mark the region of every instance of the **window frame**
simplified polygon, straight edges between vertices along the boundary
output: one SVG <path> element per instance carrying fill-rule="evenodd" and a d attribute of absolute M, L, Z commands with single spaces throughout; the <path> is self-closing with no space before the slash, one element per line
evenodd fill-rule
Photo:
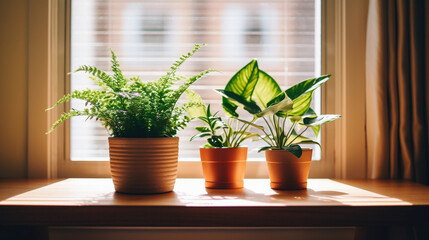
<path fill-rule="evenodd" d="M 309 177 L 326 177 L 331 178 L 366 177 L 366 170 L 364 132 L 364 104 L 356 104 L 365 100 L 364 89 L 364 81 L 352 81 L 358 79 L 364 79 L 364 53 L 355 51 L 356 45 L 364 47 L 366 23 L 359 14 L 345 14 L 353 11 L 357 8 L 365 10 L 368 5 L 367 1 L 321 0 L 322 14 L 322 73 L 333 73 L 333 78 L 322 87 L 322 113 L 338 113 L 343 115 L 343 119 L 323 126 L 322 142 L 323 148 L 321 161 L 313 161 Z M 68 90 L 69 76 L 67 75 L 69 62 L 68 47 L 69 45 L 67 31 L 70 25 L 70 0 L 38 0 L 29 2 L 29 98 L 28 131 L 28 176 L 52 178 L 61 177 L 110 177 L 109 162 L 70 161 L 66 138 L 69 134 L 69 125 L 68 121 L 49 135 L 44 134 L 65 109 L 60 107 L 48 112 L 42 110 L 52 105 Z M 201 165 L 199 161 L 179 161 L 178 177 L 202 177 Z M 255 178 L 264 178 L 268 177 L 265 161 L 248 161 L 246 177 Z M 350 26 L 360 29 L 357 34 L 363 34 L 363 38 L 355 36 L 345 29 Z M 361 94 L 353 94 L 357 88 Z M 37 66 L 44 66 L 48 67 L 41 70 Z M 65 82 L 63 76 L 67 76 Z M 36 34 L 41 32 L 47 34 Z"/>

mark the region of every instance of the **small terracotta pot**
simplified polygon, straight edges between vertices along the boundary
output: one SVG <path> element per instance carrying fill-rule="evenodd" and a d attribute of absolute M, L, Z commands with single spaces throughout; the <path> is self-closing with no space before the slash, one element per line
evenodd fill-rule
<path fill-rule="evenodd" d="M 111 173 L 116 192 L 138 194 L 145 194 L 169 192 L 173 190 L 177 174 L 178 154 L 178 137 L 170 138 L 109 138 L 109 149 Z"/>
<path fill-rule="evenodd" d="M 200 148 L 200 153 L 206 188 L 223 189 L 230 189 L 243 188 L 247 156 L 247 147 L 239 147 L 237 148 Z"/>
<path fill-rule="evenodd" d="M 285 150 L 272 150 L 270 149 L 265 151 L 270 180 L 272 181 L 270 185 L 272 189 L 283 190 L 292 190 L 307 189 L 307 181 L 312 155 L 312 149 L 303 149 L 302 157 L 298 158 L 291 153 Z"/>

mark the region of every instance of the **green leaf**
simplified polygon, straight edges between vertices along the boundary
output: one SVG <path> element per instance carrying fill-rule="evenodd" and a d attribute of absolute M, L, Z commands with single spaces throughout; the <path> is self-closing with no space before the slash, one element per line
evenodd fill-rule
<path fill-rule="evenodd" d="M 206 107 L 202 99 L 198 94 L 193 91 L 189 89 L 188 88 L 185 92 L 187 100 L 190 103 L 188 108 L 186 110 L 190 118 L 196 118 L 201 116 L 205 116 L 206 111 Z"/>
<path fill-rule="evenodd" d="M 223 147 L 223 140 L 221 136 L 213 135 L 212 137 L 207 140 L 209 144 L 210 144 L 214 147 L 219 147 L 219 148 Z"/>
<path fill-rule="evenodd" d="M 280 86 L 277 83 L 272 77 L 263 71 L 259 69 L 259 77 L 253 93 L 252 98 L 262 105 L 263 109 L 264 108 L 268 107 L 268 103 L 275 97 L 282 93 Z"/>
<path fill-rule="evenodd" d="M 292 145 L 286 146 L 283 147 L 283 149 L 288 151 L 294 155 L 298 158 L 300 158 L 302 154 L 302 149 L 299 145 L 293 144 Z"/>
<path fill-rule="evenodd" d="M 236 117 L 240 116 L 236 113 L 237 106 L 230 98 L 240 103 L 245 106 L 247 102 L 251 102 L 250 100 L 256 84 L 258 80 L 258 65 L 256 60 L 253 60 L 250 62 L 235 74 L 229 81 L 225 87 L 224 91 L 230 92 L 236 95 L 237 98 L 227 96 L 222 98 L 222 105 L 226 113 L 232 116 Z M 252 107 L 248 109 L 252 112 Z"/>
<path fill-rule="evenodd" d="M 301 125 L 303 125 L 303 119 L 308 118 L 314 118 L 318 116 L 312 108 L 307 109 L 309 110 L 302 116 L 298 116 L 290 117 L 288 118 L 292 120 L 290 121 L 301 121 L 300 124 Z M 316 137 L 317 137 L 320 131 L 320 125 L 316 125 L 318 126 L 309 126 L 313 131 Z"/>
<path fill-rule="evenodd" d="M 238 106 L 229 100 L 225 97 L 223 97 L 222 100 L 222 106 L 227 116 L 229 115 L 230 116 L 236 117 L 240 116 L 236 113 Z"/>
<path fill-rule="evenodd" d="M 315 125 L 317 126 L 310 126 L 310 127 L 313 131 L 316 137 L 317 137 L 320 131 L 320 125 Z"/>
<path fill-rule="evenodd" d="M 261 130 L 265 129 L 264 128 L 263 126 L 257 125 L 254 123 L 241 119 L 235 118 L 237 120 L 241 122 L 249 125 L 253 127 L 257 128 Z"/>
<path fill-rule="evenodd" d="M 328 80 L 331 75 L 325 75 L 320 77 L 311 79 L 305 80 L 289 88 L 285 91 L 287 95 L 288 96 L 292 99 L 295 99 L 299 97 L 303 94 L 307 92 L 311 91 L 319 87 L 325 82 Z"/>
<path fill-rule="evenodd" d="M 217 92 L 222 94 L 222 95 L 228 99 L 225 100 L 228 100 L 231 104 L 232 100 L 235 105 L 237 104 L 242 105 L 245 110 L 252 114 L 255 114 L 261 111 L 260 107 L 252 100 L 248 100 L 237 94 L 236 93 L 225 90 L 219 90 L 218 88 Z"/>
<path fill-rule="evenodd" d="M 288 140 L 287 139 L 286 145 L 289 145 L 293 143 L 293 144 L 298 144 L 295 142 L 307 141 L 312 139 L 302 136 L 296 137 L 298 136 L 296 132 L 294 131 L 296 130 L 293 130 L 291 135 Z M 292 141 L 293 139 L 293 142 Z"/>
<path fill-rule="evenodd" d="M 202 71 L 198 74 L 194 75 L 189 78 L 180 86 L 175 90 L 174 91 L 173 100 L 174 98 L 174 103 L 176 103 L 180 97 L 188 88 L 191 85 L 196 81 L 200 79 L 206 75 L 212 72 L 216 72 L 216 70 L 210 69 Z"/>
<path fill-rule="evenodd" d="M 204 132 L 200 133 L 191 137 L 190 141 L 192 141 L 196 139 L 197 138 L 201 138 L 209 136 L 211 136 L 211 133 L 209 132 Z"/>
<path fill-rule="evenodd" d="M 293 106 L 292 110 L 287 113 L 288 116 L 302 116 L 306 113 L 308 112 L 312 99 L 312 91 L 310 91 L 293 100 Z"/>
<path fill-rule="evenodd" d="M 260 148 L 259 147 L 258 152 L 259 152 L 267 150 L 273 148 L 270 146 L 265 146 Z"/>
<path fill-rule="evenodd" d="M 325 75 L 321 77 L 305 80 L 289 88 L 283 93 L 276 96 L 276 97 L 269 101 L 267 105 L 270 106 L 279 102 L 283 100 L 285 96 L 287 96 L 291 99 L 294 100 L 299 97 L 303 94 L 307 92 L 312 91 L 328 80 L 331 75 Z"/>
<path fill-rule="evenodd" d="M 210 129 L 207 127 L 195 127 L 196 130 L 202 133 L 205 132 L 210 132 Z"/>
<path fill-rule="evenodd" d="M 268 115 L 273 115 L 281 111 L 282 112 L 287 112 L 293 108 L 293 101 L 289 98 L 286 96 L 283 100 L 276 104 L 272 105 L 260 112 L 255 115 L 255 116 L 259 118 Z"/>
<path fill-rule="evenodd" d="M 257 60 L 252 60 L 245 66 L 234 75 L 229 81 L 225 87 L 225 91 L 228 91 L 236 94 L 247 100 L 251 97 L 256 84 L 258 80 L 258 65 Z"/>
<path fill-rule="evenodd" d="M 341 117 L 340 115 L 327 114 L 325 115 L 320 115 L 314 118 L 304 118 L 303 121 L 304 122 L 300 125 L 309 126 L 319 126 L 323 124 L 337 119 Z"/>
<path fill-rule="evenodd" d="M 319 146 L 320 147 L 321 147 L 320 143 L 316 141 L 310 140 L 305 140 L 301 141 L 295 142 L 295 144 L 315 144 Z"/>
<path fill-rule="evenodd" d="M 215 148 L 213 146 L 208 143 L 205 144 L 201 147 L 206 148 Z"/>
<path fill-rule="evenodd" d="M 317 117 L 317 115 L 315 111 L 310 107 L 307 112 L 302 116 L 304 117 Z"/>

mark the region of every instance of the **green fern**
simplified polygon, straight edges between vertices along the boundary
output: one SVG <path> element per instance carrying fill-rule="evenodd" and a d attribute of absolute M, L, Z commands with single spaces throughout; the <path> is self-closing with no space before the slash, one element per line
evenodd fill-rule
<path fill-rule="evenodd" d="M 74 116 L 88 116 L 88 119 L 95 119 L 101 122 L 104 127 L 108 130 L 110 135 L 116 137 L 140 137 L 144 138 L 153 137 L 171 137 L 176 135 L 179 130 L 184 128 L 191 119 L 183 114 L 192 104 L 188 103 L 178 106 L 176 106 L 180 97 L 190 85 L 214 70 L 207 70 L 190 77 L 176 76 L 176 73 L 181 65 L 201 48 L 201 45 L 195 44 L 194 49 L 187 54 L 181 56 L 178 61 L 174 62 L 169 71 L 165 75 L 154 81 L 144 82 L 138 77 L 133 77 L 128 79 L 124 77 L 115 53 L 111 50 L 111 68 L 114 75 L 110 75 L 95 67 L 84 65 L 79 67 L 75 72 L 82 71 L 91 74 L 90 78 L 102 89 L 92 90 L 91 89 L 74 91 L 58 100 L 56 104 L 47 110 L 51 110 L 60 104 L 70 101 L 72 99 L 80 99 L 88 102 L 83 110 L 77 110 L 73 109 L 67 113 L 63 113 L 61 117 L 52 126 L 49 132 L 53 131 L 56 127 L 64 121 Z M 183 84 L 174 90 L 172 85 L 183 80 Z"/>

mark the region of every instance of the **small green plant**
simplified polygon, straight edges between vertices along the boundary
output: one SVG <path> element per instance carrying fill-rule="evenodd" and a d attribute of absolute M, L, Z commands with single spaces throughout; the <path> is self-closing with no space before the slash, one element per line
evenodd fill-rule
<path fill-rule="evenodd" d="M 205 106 L 200 96 L 195 93 L 188 90 L 187 95 L 188 99 L 197 104 L 195 104 L 187 110 L 190 117 L 197 119 L 204 123 L 206 126 L 200 126 L 195 128 L 199 133 L 193 136 L 190 140 L 191 142 L 197 138 L 207 138 L 207 143 L 202 147 L 211 148 L 223 148 L 221 147 L 234 148 L 239 147 L 246 140 L 258 135 L 247 131 L 252 126 L 262 130 L 262 127 L 247 121 L 233 117 L 229 118 L 225 121 L 217 115 L 218 112 L 212 114 L 210 105 Z"/>
<path fill-rule="evenodd" d="M 115 54 L 111 50 L 111 68 L 114 75 L 109 75 L 105 72 L 95 67 L 85 65 L 78 68 L 75 72 L 79 72 L 83 71 L 92 75 L 90 78 L 101 88 L 99 89 L 76 90 L 70 93 L 61 98 L 55 105 L 47 110 L 50 110 L 62 103 L 70 101 L 72 99 L 80 99 L 86 101 L 86 107 L 82 110 L 72 109 L 68 112 L 63 113 L 61 117 L 51 127 L 50 132 L 54 130 L 59 124 L 68 119 L 75 116 L 88 116 L 88 119 L 95 119 L 101 122 L 103 126 L 107 129 L 110 135 L 114 137 L 143 138 L 172 137 L 176 135 L 177 131 L 184 128 L 191 119 L 183 114 L 188 107 L 192 106 L 193 102 L 187 102 L 177 107 L 177 103 L 180 97 L 187 89 L 192 84 L 199 79 L 213 70 L 206 70 L 196 75 L 189 77 L 178 75 L 176 73 L 180 66 L 200 49 L 201 45 L 195 44 L 193 50 L 187 54 L 181 56 L 179 60 L 174 63 L 170 69 L 165 75 L 154 81 L 143 82 L 139 77 L 133 77 L 128 79 L 124 77 L 119 67 L 119 63 Z M 177 88 L 173 88 L 173 85 L 178 82 L 183 83 Z"/>
<path fill-rule="evenodd" d="M 268 129 L 262 129 L 263 135 L 258 134 L 259 138 L 264 141 L 267 145 L 258 149 L 261 151 L 268 149 L 287 150 L 299 158 L 302 153 L 302 148 L 297 144 L 316 144 L 320 146 L 317 142 L 302 135 L 310 128 L 317 137 L 319 133 L 321 125 L 334 120 L 342 116 L 329 114 L 318 116 L 310 106 L 312 99 L 312 93 L 325 82 L 329 79 L 330 75 L 327 75 L 316 78 L 305 80 L 283 91 L 275 80 L 266 73 L 258 68 L 257 60 L 253 60 L 234 75 L 223 90 L 216 90 L 223 95 L 222 104 L 225 111 L 232 116 L 239 117 L 236 111 L 239 106 L 254 116 L 252 123 L 261 118 L 266 124 Z"/>

